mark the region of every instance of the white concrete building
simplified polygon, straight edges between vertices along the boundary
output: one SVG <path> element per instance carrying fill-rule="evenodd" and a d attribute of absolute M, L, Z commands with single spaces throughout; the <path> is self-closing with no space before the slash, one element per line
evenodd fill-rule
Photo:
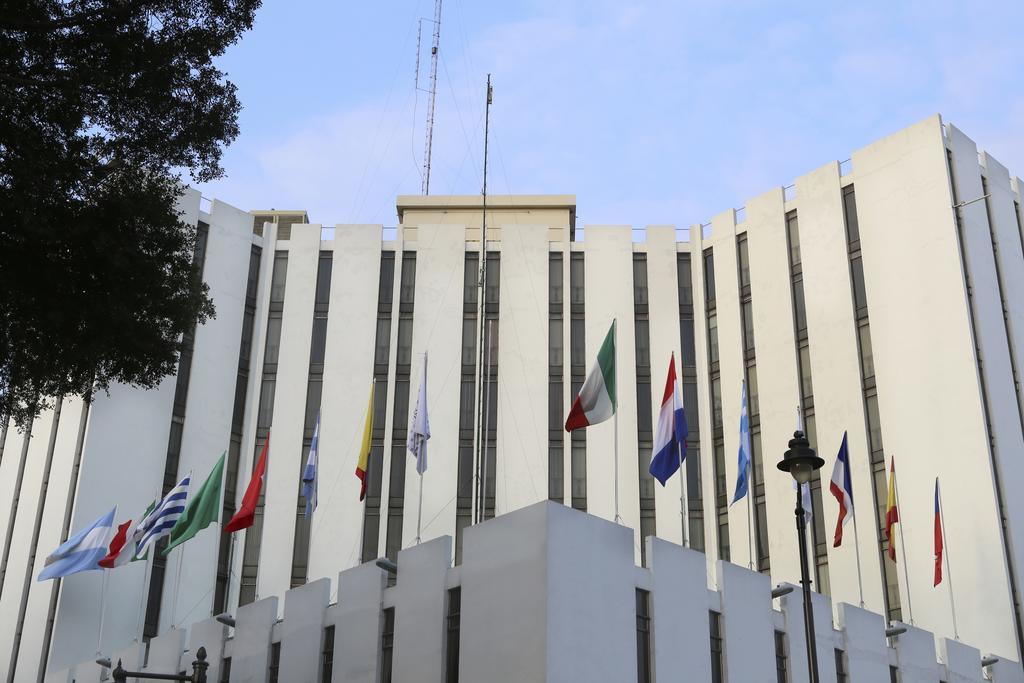
<path fill-rule="evenodd" d="M 541 502 L 466 529 L 463 563 L 452 568 L 452 537 L 445 536 L 399 551 L 394 586 L 380 567 L 368 563 L 267 598 L 239 607 L 232 628 L 213 619 L 165 632 L 145 645 L 130 644 L 111 653 L 128 670 L 154 672 L 188 671 L 200 647 L 207 649 L 208 681 L 396 683 L 470 681 L 592 681 L 596 683 L 679 681 L 766 683 L 809 680 L 802 599 L 799 588 L 775 599 L 769 577 L 721 560 L 708 575 L 704 555 L 652 536 L 646 539 L 645 567 L 634 566 L 633 530 L 551 502 Z M 889 633 L 883 616 L 816 594 L 812 596 L 819 676 L 823 683 L 858 681 L 1022 683 L 1024 674 L 1018 663 L 899 621 Z M 103 671 L 93 660 L 47 675 L 45 683 L 99 683 Z M 796 587 L 783 583 L 779 594 Z"/>
<path fill-rule="evenodd" d="M 477 281 L 482 239 L 480 197 L 399 197 L 399 226 L 309 224 L 303 211 L 248 213 L 189 192 L 184 201 L 186 219 L 201 226 L 203 272 L 217 307 L 217 318 L 196 330 L 177 376 L 148 392 L 117 387 L 88 406 L 74 399 L 35 421 L 30 437 L 7 428 L 0 447 L 0 518 L 0 644 L 0 670 L 11 680 L 34 680 L 89 659 L 97 648 L 101 573 L 78 574 L 62 582 L 35 583 L 43 558 L 60 540 L 117 503 L 121 520 L 133 516 L 188 470 L 201 479 L 224 450 L 229 449 L 226 513 L 236 507 L 267 433 L 273 427 L 264 505 L 255 527 L 230 539 L 211 528 L 151 567 L 141 562 L 110 572 L 102 651 L 252 603 L 413 545 L 419 487 L 404 448 L 409 407 L 419 383 L 422 353 L 429 350 L 430 468 L 424 478 L 423 540 L 452 536 L 452 561 L 459 568 L 476 506 L 477 368 L 488 357 L 486 518 L 549 499 L 613 519 L 613 427 L 609 422 L 569 436 L 561 429 L 565 414 L 613 318 L 618 321 L 619 484 L 623 525 L 634 530 L 634 562 L 651 567 L 645 536 L 681 542 L 678 480 L 661 489 L 646 473 L 668 358 L 679 355 L 690 434 L 688 469 L 688 537 L 718 582 L 734 563 L 770 574 L 772 584 L 799 578 L 791 479 L 774 468 L 795 425 L 798 404 L 812 442 L 827 463 L 814 489 L 814 586 L 836 603 L 860 603 L 852 526 L 839 549 L 831 545 L 838 504 L 827 492 L 827 480 L 844 431 L 849 437 L 866 609 L 953 638 L 947 583 L 932 588 L 933 479 L 943 481 L 947 545 L 961 641 L 1020 662 L 1024 529 L 1024 431 L 1019 372 L 1024 319 L 1021 181 L 937 115 L 752 200 L 691 228 L 576 225 L 572 196 L 488 197 L 486 319 L 495 321 L 481 359 Z M 748 383 L 755 462 L 753 541 L 746 505 L 727 506 L 736 477 L 741 382 Z M 881 532 L 888 455 L 896 454 L 907 568 L 887 560 Z M 322 412 L 320 505 L 310 525 L 301 517 L 300 476 L 318 408 Z M 370 384 L 377 386 L 369 496 L 363 505 L 353 473 Z"/>

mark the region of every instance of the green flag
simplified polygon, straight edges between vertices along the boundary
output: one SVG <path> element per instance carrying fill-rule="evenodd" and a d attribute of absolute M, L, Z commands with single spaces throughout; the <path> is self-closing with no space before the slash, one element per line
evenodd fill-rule
<path fill-rule="evenodd" d="M 169 542 L 162 555 L 166 555 L 175 547 L 194 537 L 197 533 L 211 524 L 218 521 L 221 507 L 221 492 L 224 466 L 226 451 L 220 458 L 206 480 L 187 505 L 184 511 L 172 528 L 169 537 Z"/>

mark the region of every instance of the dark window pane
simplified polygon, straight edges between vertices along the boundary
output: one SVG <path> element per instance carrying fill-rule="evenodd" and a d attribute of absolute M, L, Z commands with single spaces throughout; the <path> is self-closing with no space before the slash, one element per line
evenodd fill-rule
<path fill-rule="evenodd" d="M 582 253 L 572 253 L 570 257 L 570 300 L 571 304 L 580 305 L 584 305 L 584 262 Z"/>
<path fill-rule="evenodd" d="M 275 303 L 283 303 L 284 299 L 288 260 L 288 253 L 283 251 L 278 251 L 275 254 L 272 273 L 270 302 Z"/>
<path fill-rule="evenodd" d="M 549 322 L 549 366 L 554 367 L 561 367 L 563 364 L 563 321 L 559 318 L 552 318 Z"/>
<path fill-rule="evenodd" d="M 574 317 L 571 321 L 570 337 L 571 355 L 570 361 L 572 366 L 581 367 L 585 367 L 586 360 L 585 349 L 585 320 Z"/>
<path fill-rule="evenodd" d="M 718 348 L 718 339 L 717 318 L 717 314 L 710 314 L 707 319 L 708 333 L 708 345 L 709 363 L 715 363 L 719 361 Z"/>
<path fill-rule="evenodd" d="M 859 345 L 861 357 L 862 369 L 862 374 L 865 379 L 872 378 L 875 374 L 873 360 L 873 352 L 870 333 L 870 327 L 865 324 L 861 324 L 858 329 Z"/>
<path fill-rule="evenodd" d="M 714 259 L 712 249 L 709 248 L 704 251 L 704 264 L 705 294 L 706 300 L 708 305 L 712 305 L 715 299 Z"/>
<path fill-rule="evenodd" d="M 270 317 L 268 320 L 264 359 L 264 364 L 275 364 L 279 361 L 280 342 L 282 326 L 282 317 Z"/>
<path fill-rule="evenodd" d="M 325 359 L 327 335 L 327 317 L 317 317 L 313 320 L 311 349 L 310 360 L 310 364 L 323 364 Z"/>
<path fill-rule="evenodd" d="M 649 323 L 648 319 L 639 319 L 635 321 L 635 341 L 636 365 L 640 367 L 649 368 L 651 363 L 650 352 L 650 346 Z"/>
<path fill-rule="evenodd" d="M 479 261 L 477 253 L 467 253 L 465 258 L 464 275 L 464 305 L 473 310 L 478 303 Z"/>
<path fill-rule="evenodd" d="M 375 351 L 374 364 L 381 365 L 387 366 L 389 362 L 390 336 L 391 330 L 391 318 L 382 316 L 377 319 L 375 342 Z"/>
<path fill-rule="evenodd" d="M 790 266 L 796 266 L 801 263 L 801 256 L 797 213 L 794 211 L 788 213 L 786 217 L 787 231 L 789 250 Z"/>
<path fill-rule="evenodd" d="M 379 304 L 384 304 L 391 305 L 393 301 L 394 275 L 394 269 L 395 265 L 394 252 L 384 252 L 381 256 L 378 298 Z"/>
<path fill-rule="evenodd" d="M 850 260 L 853 283 L 854 304 L 860 316 L 867 307 L 863 265 L 860 255 Z"/>
<path fill-rule="evenodd" d="M 748 301 L 742 304 L 741 310 L 743 329 L 744 350 L 749 354 L 753 353 L 755 348 L 754 339 L 754 320 L 752 307 L 752 303 Z"/>
<path fill-rule="evenodd" d="M 321 252 L 318 267 L 315 294 L 315 304 L 329 304 L 332 270 L 332 252 Z"/>
<path fill-rule="evenodd" d="M 692 317 L 682 317 L 680 321 L 681 352 L 680 367 L 695 367 L 696 363 L 695 352 L 695 340 L 694 321 Z"/>
<path fill-rule="evenodd" d="M 416 254 L 413 252 L 403 252 L 401 280 L 400 303 L 405 304 L 409 304 L 413 303 L 415 294 Z"/>
<path fill-rule="evenodd" d="M 553 306 L 561 306 L 563 303 L 563 263 L 561 254 L 551 254 L 549 260 L 549 304 Z"/>
<path fill-rule="evenodd" d="M 803 284 L 802 280 L 795 280 L 793 286 L 794 312 L 797 332 L 806 334 L 807 326 L 807 322 Z"/>
<path fill-rule="evenodd" d="M 859 225 L 856 207 L 856 203 L 854 187 L 851 185 L 843 188 L 843 203 L 844 215 L 847 231 L 848 242 L 852 244 L 859 241 Z"/>
<path fill-rule="evenodd" d="M 681 254 L 677 260 L 677 275 L 679 294 L 679 303 L 682 305 L 693 305 L 691 264 L 689 254 Z"/>
<path fill-rule="evenodd" d="M 749 256 L 747 240 L 745 234 L 737 241 L 737 257 L 738 263 L 740 284 L 741 288 L 750 286 L 750 277 Z"/>
<path fill-rule="evenodd" d="M 633 279 L 634 305 L 645 305 L 648 303 L 647 282 L 647 266 L 645 254 L 634 254 L 633 261 Z"/>

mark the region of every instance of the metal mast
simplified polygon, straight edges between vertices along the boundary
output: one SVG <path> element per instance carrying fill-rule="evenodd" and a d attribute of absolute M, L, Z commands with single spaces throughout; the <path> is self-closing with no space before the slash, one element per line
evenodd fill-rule
<path fill-rule="evenodd" d="M 482 224 L 480 253 L 481 257 L 478 285 L 478 364 L 477 383 L 478 389 L 476 395 L 478 412 L 476 450 L 476 496 L 477 500 L 474 523 L 486 520 L 487 478 L 486 464 L 488 456 L 487 437 L 489 430 L 489 410 L 485 410 L 484 391 L 489 392 L 490 353 L 485 355 L 485 346 L 490 347 L 490 332 L 487 328 L 486 314 L 487 310 L 486 298 L 487 270 L 487 170 L 488 158 L 489 114 L 492 97 L 491 79 L 489 73 L 487 78 L 482 199 Z"/>
<path fill-rule="evenodd" d="M 435 0 L 435 8 L 433 22 L 434 27 L 431 54 L 431 69 L 428 106 L 425 133 L 425 148 L 423 162 L 422 185 L 422 195 L 429 195 L 433 128 L 435 116 L 435 105 L 437 90 L 437 71 L 439 55 L 439 49 L 441 22 L 442 0 Z M 417 89 L 418 87 L 419 65 L 419 39 L 418 37 L 417 56 Z M 420 35 L 421 33 L 423 19 L 420 19 Z"/>

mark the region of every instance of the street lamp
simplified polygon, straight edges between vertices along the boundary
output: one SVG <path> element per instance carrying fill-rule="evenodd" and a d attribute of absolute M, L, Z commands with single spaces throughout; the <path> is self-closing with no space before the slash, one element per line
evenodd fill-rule
<path fill-rule="evenodd" d="M 789 448 L 785 453 L 782 460 L 777 464 L 778 469 L 790 473 L 797 483 L 795 516 L 798 533 L 805 630 L 809 670 L 811 683 L 818 683 L 819 679 L 809 573 L 806 542 L 806 522 L 802 496 L 802 486 L 809 482 L 813 472 L 824 466 L 824 460 L 816 455 L 802 431 L 797 430 L 788 444 Z"/>

